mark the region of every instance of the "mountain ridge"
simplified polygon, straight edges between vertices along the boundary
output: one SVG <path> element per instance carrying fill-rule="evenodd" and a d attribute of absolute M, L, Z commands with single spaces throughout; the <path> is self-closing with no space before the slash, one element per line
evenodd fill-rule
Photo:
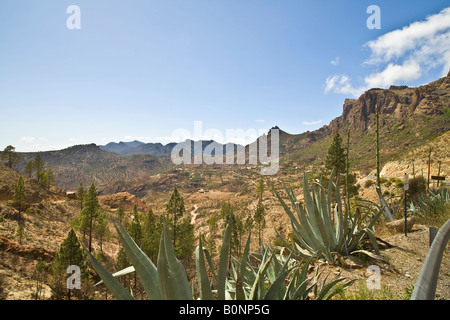
<path fill-rule="evenodd" d="M 323 166 L 332 137 L 338 131 L 346 142 L 347 130 L 350 130 L 350 157 L 352 170 L 370 172 L 375 166 L 375 145 L 376 111 L 379 110 L 380 146 L 380 159 L 382 165 L 388 161 L 401 157 L 402 152 L 418 147 L 450 130 L 450 73 L 445 77 L 416 88 L 411 88 L 404 86 L 392 86 L 388 89 L 372 89 L 365 92 L 357 99 L 348 99 L 344 101 L 342 114 L 334 119 L 328 124 L 314 131 L 309 131 L 298 134 L 290 134 L 276 126 L 272 128 L 280 130 L 280 165 L 286 167 Z M 171 150 L 177 144 L 145 143 L 136 140 L 129 142 L 110 143 L 104 146 L 93 144 L 72 146 L 63 150 L 40 152 L 44 161 L 54 169 L 56 181 L 59 187 L 75 190 L 81 181 L 84 185 L 94 182 L 99 185 L 99 189 L 106 193 L 125 191 L 132 181 L 154 174 L 170 171 L 176 167 L 170 160 Z M 27 161 L 33 159 L 37 153 L 18 153 L 23 157 L 18 166 L 19 170 L 23 170 Z M 226 152 L 226 145 L 220 144 L 212 140 L 202 141 L 202 151 L 213 142 L 216 148 L 222 147 Z M 185 140 L 190 143 L 193 151 L 194 140 Z M 247 152 L 250 144 L 245 146 Z M 260 136 L 252 145 L 260 140 Z"/>

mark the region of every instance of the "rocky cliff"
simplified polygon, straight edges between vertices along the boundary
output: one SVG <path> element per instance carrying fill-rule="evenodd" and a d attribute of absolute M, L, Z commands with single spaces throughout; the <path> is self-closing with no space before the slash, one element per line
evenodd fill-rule
<path fill-rule="evenodd" d="M 414 88 L 410 88 L 406 86 L 392 86 L 388 89 L 372 89 L 366 92 L 357 99 L 346 99 L 343 107 L 343 111 L 342 115 L 334 119 L 329 125 L 324 127 L 328 133 L 333 133 L 343 128 L 348 126 L 352 129 L 364 131 L 374 127 L 376 111 L 378 110 L 381 119 L 380 126 L 386 125 L 390 119 L 402 120 L 417 115 L 432 117 L 440 115 L 444 113 L 446 108 L 450 107 L 450 71 L 447 76 L 429 84 Z"/>

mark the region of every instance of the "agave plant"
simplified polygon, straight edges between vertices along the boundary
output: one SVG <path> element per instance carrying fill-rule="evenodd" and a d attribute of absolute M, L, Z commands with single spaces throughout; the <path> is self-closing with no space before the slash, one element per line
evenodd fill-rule
<path fill-rule="evenodd" d="M 122 286 L 115 276 L 123 275 L 130 272 L 136 272 L 143 286 L 147 296 L 151 300 L 192 300 L 193 296 L 185 269 L 176 257 L 169 234 L 168 228 L 165 221 L 164 224 L 160 244 L 159 253 L 156 266 L 151 260 L 137 245 L 127 232 L 120 222 L 115 221 L 115 227 L 121 241 L 128 257 L 133 266 L 120 271 L 113 275 L 105 268 L 86 250 L 87 255 L 93 266 L 109 291 L 119 300 L 134 300 L 133 296 Z M 207 278 L 207 273 L 203 254 L 204 250 L 199 249 L 201 245 L 196 249 L 196 257 L 198 280 L 200 291 L 200 297 L 203 299 L 212 299 L 216 292 L 218 299 L 224 300 L 227 277 L 228 251 L 230 243 L 231 229 L 227 225 L 225 232 L 220 258 L 217 282 L 217 290 L 213 291 Z"/>
<path fill-rule="evenodd" d="M 279 200 L 290 219 L 293 233 L 296 241 L 293 246 L 279 235 L 285 246 L 304 257 L 313 257 L 322 258 L 333 263 L 337 255 L 347 255 L 356 249 L 364 235 L 368 235 L 373 246 L 378 254 L 378 246 L 374 235 L 373 226 L 384 210 L 373 203 L 367 211 L 368 205 L 356 208 L 355 214 L 351 214 L 347 204 L 342 204 L 339 188 L 335 188 L 335 197 L 336 203 L 334 209 L 332 208 L 333 180 L 334 173 L 330 176 L 327 193 L 321 182 L 315 182 L 309 187 L 306 172 L 304 178 L 304 196 L 305 208 L 297 199 L 291 187 L 284 186 L 285 190 L 290 201 L 292 209 L 287 205 L 278 192 L 275 192 Z M 365 226 L 364 221 L 369 221 Z"/>
<path fill-rule="evenodd" d="M 234 256 L 233 270 L 228 270 L 231 227 L 227 225 L 220 254 L 218 271 L 217 276 L 214 270 L 210 254 L 202 245 L 201 237 L 195 253 L 197 280 L 199 289 L 199 299 L 205 300 L 246 299 L 252 300 L 267 299 L 307 299 L 309 293 L 314 292 L 317 299 L 326 299 L 330 297 L 336 284 L 345 279 L 336 278 L 328 283 L 323 282 L 321 286 L 317 282 L 317 273 L 315 279 L 307 279 L 308 262 L 300 269 L 300 265 L 289 257 L 285 259 L 282 255 L 276 255 L 272 249 L 267 248 L 263 249 L 263 253 L 259 258 L 259 266 L 255 271 L 249 263 L 250 245 L 250 235 L 240 264 Z M 143 286 L 148 298 L 152 300 L 190 300 L 194 299 L 185 269 L 176 258 L 166 223 L 163 227 L 157 264 L 155 265 L 136 244 L 121 224 L 116 221 L 115 227 L 129 259 L 133 266 L 112 274 L 107 270 L 86 250 L 87 255 L 93 266 L 110 292 L 119 300 L 131 300 L 135 298 L 122 286 L 116 277 L 132 272 L 136 272 Z M 207 271 L 206 262 L 216 282 L 217 289 L 213 290 Z M 290 274 L 291 278 L 287 287 L 286 282 Z M 232 279 L 227 278 L 229 272 Z M 238 274 L 236 268 L 240 269 Z"/>
<path fill-rule="evenodd" d="M 428 194 L 422 194 L 416 202 L 411 202 L 408 211 L 417 216 L 424 218 L 439 218 L 439 216 L 444 215 L 450 206 L 450 193 L 448 189 L 443 188 L 438 190 L 430 189 Z"/>
<path fill-rule="evenodd" d="M 329 274 L 319 284 L 319 278 L 321 274 L 317 267 L 314 277 L 308 277 L 308 272 L 312 258 L 308 259 L 305 263 L 292 258 L 292 253 L 287 257 L 283 257 L 283 249 L 278 253 L 269 247 L 266 248 L 262 247 L 260 254 L 253 253 L 252 255 L 259 263 L 256 269 L 252 267 L 249 258 L 249 253 L 250 235 L 241 261 L 234 257 L 230 283 L 234 285 L 234 290 L 230 290 L 229 293 L 233 298 L 241 300 L 309 300 L 311 296 L 318 300 L 326 300 L 332 297 L 336 292 L 336 286 L 342 282 L 342 289 L 351 285 L 354 281 L 349 281 L 343 282 L 347 279 L 338 276 L 334 277 L 331 281 L 327 281 Z"/>

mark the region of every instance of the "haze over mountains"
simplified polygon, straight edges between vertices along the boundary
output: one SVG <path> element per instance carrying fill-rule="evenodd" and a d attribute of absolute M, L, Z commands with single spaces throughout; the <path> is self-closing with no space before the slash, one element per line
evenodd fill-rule
<path fill-rule="evenodd" d="M 99 148 L 104 151 L 117 153 L 123 155 L 135 155 L 139 154 L 144 155 L 150 155 L 159 157 L 162 156 L 170 156 L 173 148 L 175 146 L 179 143 L 174 142 L 164 145 L 160 143 L 146 143 L 135 140 L 131 142 L 111 142 L 106 145 L 100 145 Z M 243 146 L 231 143 L 225 144 L 221 144 L 212 140 L 202 140 L 202 151 L 213 143 L 215 148 L 222 148 L 225 155 L 228 145 L 230 145 L 235 149 Z M 189 139 L 184 142 L 191 143 L 191 154 L 196 155 L 195 151 L 194 146 L 195 141 Z"/>

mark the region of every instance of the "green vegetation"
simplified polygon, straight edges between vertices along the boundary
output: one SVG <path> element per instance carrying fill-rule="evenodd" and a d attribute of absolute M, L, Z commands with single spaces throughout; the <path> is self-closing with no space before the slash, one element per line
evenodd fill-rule
<path fill-rule="evenodd" d="M 74 265 L 80 267 L 81 284 L 85 284 L 84 290 L 75 290 L 74 294 L 81 298 L 82 293 L 87 291 L 90 282 L 87 265 L 86 256 L 82 249 L 74 231 L 71 229 L 68 234 L 67 238 L 63 241 L 57 254 L 51 264 L 52 281 L 53 289 L 58 297 L 63 297 L 66 293 L 68 298 L 70 301 L 72 290 L 68 289 L 66 281 L 67 277 L 67 271 L 68 267 Z"/>
<path fill-rule="evenodd" d="M 328 276 L 320 283 L 319 278 L 320 274 L 317 269 L 314 278 L 306 278 L 310 260 L 303 264 L 289 257 L 284 257 L 269 248 L 262 248 L 262 253 L 253 256 L 259 262 L 255 269 L 249 261 L 249 253 L 250 237 L 249 235 L 241 262 L 234 257 L 229 260 L 229 254 L 231 235 L 231 228 L 229 223 L 226 228 L 220 254 L 218 273 L 212 267 L 212 262 L 208 251 L 203 248 L 201 238 L 196 250 L 196 269 L 199 292 L 197 296 L 192 293 L 185 269 L 177 259 L 170 239 L 168 225 L 164 222 L 161 238 L 158 258 L 156 266 L 136 244 L 120 223 L 116 221 L 115 226 L 128 257 L 132 263 L 149 299 L 182 300 L 191 300 L 197 298 L 204 300 L 218 299 L 271 300 L 310 299 L 312 293 L 315 300 L 323 300 L 331 298 L 337 291 L 337 285 L 346 279 L 337 277 L 327 282 Z M 89 259 L 107 287 L 117 299 L 131 300 L 135 298 L 86 250 Z M 208 276 L 207 263 L 210 268 L 210 272 L 215 280 L 215 286 Z M 340 288 L 349 286 L 353 281 L 346 281 Z M 232 270 L 228 270 L 228 264 L 231 260 L 234 266 Z M 226 277 L 230 271 L 231 278 Z M 288 275 L 292 275 L 287 283 Z"/>
<path fill-rule="evenodd" d="M 438 227 L 442 226 L 450 217 L 450 194 L 449 190 L 445 188 L 442 188 L 437 190 L 430 189 L 428 194 L 424 193 L 420 195 L 416 201 L 412 201 L 408 211 L 415 215 L 419 220 L 422 223 L 429 225 L 435 225 Z"/>
<path fill-rule="evenodd" d="M 92 240 L 95 234 L 100 240 L 100 245 L 104 236 L 108 236 L 109 232 L 107 224 L 106 216 L 101 212 L 100 205 L 98 202 L 97 193 L 95 185 L 92 183 L 87 193 L 82 196 L 83 203 L 80 215 L 72 221 L 72 227 L 76 230 L 82 231 L 83 241 L 88 235 L 88 243 L 89 251 L 92 252 Z M 81 187 L 78 191 L 81 192 Z"/>
<path fill-rule="evenodd" d="M 25 197 L 25 191 L 24 180 L 22 176 L 19 176 L 19 178 L 15 185 L 15 188 L 13 198 L 13 206 L 15 206 L 18 210 L 18 219 L 20 225 L 22 223 L 21 218 L 21 214 L 22 210 L 26 204 Z"/>
<path fill-rule="evenodd" d="M 333 137 L 333 140 L 328 150 L 328 155 L 327 153 L 325 165 L 327 169 L 335 171 L 335 175 L 336 181 L 340 178 L 340 175 L 346 172 L 346 151 L 342 145 L 342 139 L 339 133 L 337 131 Z"/>
<path fill-rule="evenodd" d="M 189 217 L 183 217 L 185 214 L 185 207 L 183 198 L 178 191 L 176 187 L 174 187 L 171 197 L 166 206 L 167 216 L 167 220 L 170 224 L 172 228 L 172 238 L 174 250 L 181 259 L 187 259 L 193 255 L 195 238 L 193 225 L 191 225 Z"/>
<path fill-rule="evenodd" d="M 13 145 L 8 145 L 3 151 L 1 155 L 1 160 L 2 162 L 6 161 L 6 165 L 10 168 L 14 167 L 12 166 L 20 162 L 21 157 L 15 151 L 15 147 L 11 146 Z"/>
<path fill-rule="evenodd" d="M 19 240 L 19 244 L 22 244 L 22 240 L 25 236 L 25 229 L 23 224 L 20 224 L 18 227 L 17 231 L 16 232 L 16 236 Z"/>
<path fill-rule="evenodd" d="M 179 220 L 183 216 L 185 212 L 184 201 L 178 191 L 176 187 L 174 187 L 171 197 L 167 205 L 166 204 L 166 208 L 168 215 L 168 219 L 172 221 L 172 235 L 173 245 L 176 246 L 177 237 L 177 233 L 179 226 Z"/>
<path fill-rule="evenodd" d="M 375 239 L 373 227 L 382 212 L 381 208 L 370 202 L 364 202 L 369 206 L 358 206 L 353 214 L 346 205 L 342 204 L 339 188 L 335 188 L 335 197 L 337 204 L 332 210 L 333 186 L 333 173 L 329 180 L 328 191 L 322 186 L 322 182 L 312 184 L 311 189 L 308 185 L 307 176 L 305 172 L 303 185 L 305 206 L 298 201 L 292 189 L 285 186 L 285 191 L 290 201 L 292 210 L 276 191 L 276 195 L 290 219 L 295 241 L 292 245 L 288 240 L 284 240 L 284 244 L 290 251 L 303 257 L 323 258 L 330 262 L 343 255 L 347 255 L 358 248 L 359 243 L 364 235 L 368 236 L 374 248 L 378 253 L 378 247 Z"/>
<path fill-rule="evenodd" d="M 409 300 L 411 296 L 412 292 L 412 288 L 410 287 L 405 288 L 403 292 L 395 293 L 387 284 L 382 282 L 379 289 L 369 289 L 365 280 L 358 280 L 355 285 L 350 288 L 346 290 L 341 290 L 335 295 L 336 300 Z"/>

